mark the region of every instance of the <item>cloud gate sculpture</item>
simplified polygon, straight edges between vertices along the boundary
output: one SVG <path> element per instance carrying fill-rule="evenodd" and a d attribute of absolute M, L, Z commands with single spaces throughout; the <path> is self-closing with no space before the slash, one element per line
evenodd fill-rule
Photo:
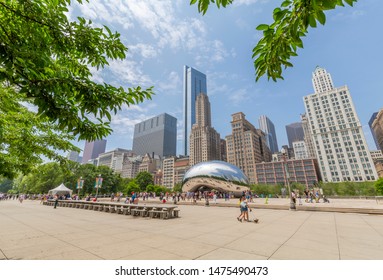
<path fill-rule="evenodd" d="M 233 193 L 237 197 L 241 196 L 243 192 L 249 190 L 249 181 L 242 171 L 237 167 L 226 162 L 220 161 L 210 161 L 208 162 L 201 162 L 191 167 L 184 176 L 182 184 L 182 190 L 185 192 L 194 192 L 200 190 L 216 190 L 216 191 Z"/>

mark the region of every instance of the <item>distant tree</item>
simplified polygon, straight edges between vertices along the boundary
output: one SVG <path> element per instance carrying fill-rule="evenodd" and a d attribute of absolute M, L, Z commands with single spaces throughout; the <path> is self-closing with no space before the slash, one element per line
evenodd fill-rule
<path fill-rule="evenodd" d="M 36 168 L 31 172 L 28 175 L 24 176 L 19 187 L 19 192 L 28 193 L 48 193 L 49 190 L 54 188 L 60 185 L 63 181 L 63 173 L 61 168 L 59 164 L 55 162 L 43 164 Z"/>
<path fill-rule="evenodd" d="M 157 196 L 161 194 L 162 193 L 164 194 L 170 191 L 169 189 L 163 186 L 155 185 L 154 186 L 154 191 Z"/>
<path fill-rule="evenodd" d="M 13 185 L 13 180 L 7 179 L 9 178 L 0 177 L 0 193 L 6 193 L 12 189 Z"/>
<path fill-rule="evenodd" d="M 173 192 L 177 192 L 181 193 L 182 191 L 182 184 L 181 183 L 177 183 L 173 188 L 172 190 Z"/>
<path fill-rule="evenodd" d="M 380 195 L 383 195 L 383 178 L 381 178 L 377 180 L 374 185 L 376 190 L 376 193 Z"/>
<path fill-rule="evenodd" d="M 154 185 L 150 184 L 148 186 L 147 184 L 146 191 L 146 192 L 150 193 L 154 192 L 155 188 Z"/>
<path fill-rule="evenodd" d="M 259 24 L 256 29 L 263 32 L 263 36 L 253 50 L 254 65 L 256 73 L 256 80 L 266 74 L 268 78 L 273 80 L 282 79 L 282 68 L 292 67 L 291 57 L 297 56 L 297 48 L 303 48 L 303 43 L 301 38 L 306 36 L 308 29 L 317 27 L 317 23 L 324 25 L 326 21 L 325 12 L 347 4 L 351 6 L 358 0 L 286 0 L 281 0 L 281 6 L 274 9 L 273 14 L 274 23 L 270 24 Z M 191 0 L 190 5 L 198 3 L 198 10 L 204 14 L 206 13 L 210 4 L 215 3 L 218 8 L 225 7 L 234 2 L 234 0 Z"/>
<path fill-rule="evenodd" d="M 139 172 L 136 177 L 135 180 L 138 185 L 139 186 L 141 191 L 145 191 L 147 186 L 149 185 L 153 185 L 154 183 L 152 174 L 148 173 L 150 172 L 142 171 L 144 172 Z"/>
<path fill-rule="evenodd" d="M 137 180 L 133 180 L 129 182 L 127 187 L 126 190 L 128 196 L 131 196 L 133 192 L 136 193 L 142 192 L 141 191 L 141 189 L 136 181 Z"/>

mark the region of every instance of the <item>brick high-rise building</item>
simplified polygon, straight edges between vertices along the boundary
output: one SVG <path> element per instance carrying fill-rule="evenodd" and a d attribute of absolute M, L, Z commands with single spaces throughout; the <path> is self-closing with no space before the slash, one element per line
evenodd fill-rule
<path fill-rule="evenodd" d="M 240 112 L 232 115 L 232 119 L 231 123 L 232 131 L 231 135 L 226 136 L 227 156 L 227 162 L 228 162 L 240 168 L 249 179 L 250 183 L 255 184 L 256 180 L 255 164 L 258 163 L 271 161 L 271 152 L 266 143 L 265 133 L 261 130 L 254 127 L 250 122 L 246 120 L 244 113 Z"/>

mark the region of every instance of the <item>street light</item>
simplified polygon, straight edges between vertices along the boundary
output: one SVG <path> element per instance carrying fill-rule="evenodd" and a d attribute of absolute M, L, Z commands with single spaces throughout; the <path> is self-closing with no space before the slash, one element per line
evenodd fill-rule
<path fill-rule="evenodd" d="M 288 166 L 286 158 L 286 155 L 287 151 L 283 148 L 282 147 L 281 151 L 283 158 L 285 172 L 287 185 L 289 194 L 290 201 L 290 205 L 289 209 L 292 210 L 296 210 L 296 206 L 292 196 L 292 193 L 290 188 L 290 184 L 289 180 L 290 178 L 288 170 Z"/>
<path fill-rule="evenodd" d="M 101 176 L 101 175 L 100 173 L 96 179 L 96 186 L 95 184 L 96 190 L 96 199 L 98 195 L 98 189 L 101 188 L 102 183 L 103 179 Z"/>
<path fill-rule="evenodd" d="M 80 189 L 84 188 L 83 187 L 84 181 L 81 176 L 77 181 L 77 194 L 79 198 L 79 193 Z"/>

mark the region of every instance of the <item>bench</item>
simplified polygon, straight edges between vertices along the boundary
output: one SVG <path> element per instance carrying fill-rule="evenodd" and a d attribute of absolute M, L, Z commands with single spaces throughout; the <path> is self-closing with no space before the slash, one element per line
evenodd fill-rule
<path fill-rule="evenodd" d="M 174 209 L 173 212 L 173 216 L 175 217 L 179 217 L 179 214 L 180 210 L 178 209 Z"/>
<path fill-rule="evenodd" d="M 109 208 L 109 212 L 112 213 L 116 213 L 116 209 L 115 206 L 110 205 Z"/>
<path fill-rule="evenodd" d="M 383 200 L 383 196 L 375 196 L 376 202 L 378 205 L 380 201 Z"/>
<path fill-rule="evenodd" d="M 149 217 L 152 218 L 157 218 L 157 217 L 161 219 L 167 219 L 168 217 L 168 213 L 167 211 L 159 210 L 150 210 L 149 212 L 148 210 Z"/>
<path fill-rule="evenodd" d="M 125 215 L 131 215 L 131 211 L 130 207 L 126 207 L 125 209 L 124 207 L 122 214 Z"/>
<path fill-rule="evenodd" d="M 124 213 L 124 209 L 125 209 L 122 205 L 121 207 L 117 207 L 117 214 L 123 214 Z"/>

